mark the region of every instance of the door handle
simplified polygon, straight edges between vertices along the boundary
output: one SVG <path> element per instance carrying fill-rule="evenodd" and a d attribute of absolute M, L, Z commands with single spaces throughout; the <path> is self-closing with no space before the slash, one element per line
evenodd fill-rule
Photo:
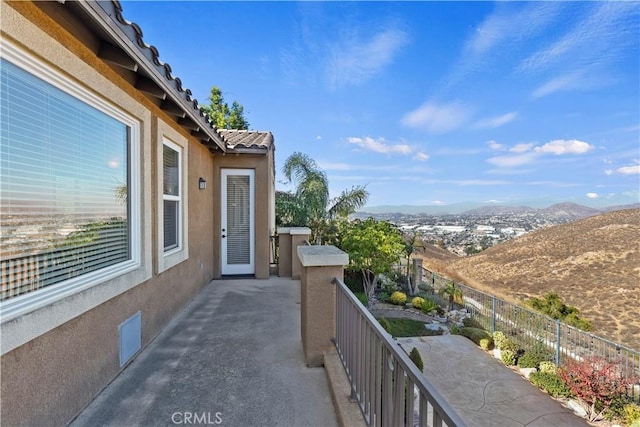
<path fill-rule="evenodd" d="M 220 237 L 225 238 L 226 236 L 224 234 Z"/>

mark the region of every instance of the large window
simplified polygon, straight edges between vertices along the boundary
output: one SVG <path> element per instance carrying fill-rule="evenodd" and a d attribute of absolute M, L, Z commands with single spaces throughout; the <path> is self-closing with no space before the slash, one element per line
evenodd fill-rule
<path fill-rule="evenodd" d="M 0 226 L 1 299 L 8 300 L 25 294 L 40 295 L 44 291 L 97 283 L 134 268 L 139 261 L 138 243 L 133 238 L 137 227 L 138 191 L 135 176 L 138 170 L 134 147 L 138 132 L 138 122 L 66 79 L 17 55 L 2 59 L 0 71 L 0 212 L 2 219 Z"/>
<path fill-rule="evenodd" d="M 181 248 L 182 198 L 181 183 L 182 170 L 181 165 L 181 148 L 173 143 L 165 140 L 163 144 L 163 205 L 164 251 L 165 253 L 176 250 Z"/>

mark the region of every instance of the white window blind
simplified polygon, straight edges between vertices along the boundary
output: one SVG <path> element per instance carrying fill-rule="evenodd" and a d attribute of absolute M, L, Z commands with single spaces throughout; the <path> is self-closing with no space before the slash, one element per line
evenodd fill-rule
<path fill-rule="evenodd" d="M 163 145 L 163 207 L 164 247 L 164 251 L 167 252 L 180 248 L 181 208 L 181 151 L 180 147 L 165 141 Z"/>
<path fill-rule="evenodd" d="M 227 260 L 228 264 L 248 264 L 250 261 L 250 250 L 251 246 L 250 241 L 251 232 L 250 227 L 250 177 L 245 175 L 229 175 L 227 178 L 227 224 L 228 228 L 227 233 Z"/>
<path fill-rule="evenodd" d="M 130 222 L 130 162 L 131 126 L 50 84 L 3 58 L 0 71 L 0 215 L 0 235 L 1 299 L 4 300 L 112 267 L 131 259 Z"/>

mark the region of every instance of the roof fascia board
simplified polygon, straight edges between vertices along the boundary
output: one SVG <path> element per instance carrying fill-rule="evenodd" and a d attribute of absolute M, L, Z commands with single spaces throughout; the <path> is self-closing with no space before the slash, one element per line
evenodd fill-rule
<path fill-rule="evenodd" d="M 169 81 L 170 77 L 160 71 L 161 69 L 168 73 L 169 71 L 163 66 L 155 64 L 150 48 L 143 51 L 132 42 L 137 38 L 137 34 L 131 25 L 120 24 L 117 17 L 119 13 L 114 3 L 110 0 L 82 0 L 77 3 L 88 13 L 92 16 L 95 21 L 101 23 L 103 28 L 139 65 L 159 86 L 165 90 L 169 98 L 175 103 L 183 108 L 187 116 L 197 123 L 202 123 L 207 121 L 195 111 L 195 102 L 190 102 L 180 95 L 181 90 L 176 86 L 172 86 Z M 225 143 L 213 127 L 206 126 L 199 129 L 208 135 L 223 152 L 227 151 Z M 179 79 L 174 79 L 170 81 L 175 85 L 180 84 Z"/>
<path fill-rule="evenodd" d="M 233 154 L 258 154 L 263 155 L 268 153 L 269 149 L 265 148 L 228 148 L 226 153 Z"/>

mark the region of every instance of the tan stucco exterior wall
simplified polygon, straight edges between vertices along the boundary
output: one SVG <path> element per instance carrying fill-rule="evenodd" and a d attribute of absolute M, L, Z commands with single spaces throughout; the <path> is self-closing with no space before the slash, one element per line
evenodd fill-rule
<path fill-rule="evenodd" d="M 212 278 L 220 276 L 220 169 L 226 167 L 256 169 L 256 277 L 265 278 L 269 275 L 269 241 L 271 216 L 264 211 L 270 206 L 273 160 L 272 155 L 215 156 L 143 95 L 136 91 L 122 78 L 81 43 L 30 2 L 2 2 L 2 39 L 10 39 L 38 56 L 78 82 L 91 81 L 89 88 L 140 119 L 143 147 L 142 160 L 143 260 L 142 270 L 147 279 L 128 290 L 2 355 L 1 360 L 1 391 L 2 400 L 1 423 L 5 425 L 62 425 L 68 422 L 105 386 L 119 373 L 118 325 L 138 311 L 142 313 L 142 347 L 146 346 L 178 311 L 182 309 Z M 158 196 L 157 175 L 157 151 L 163 142 L 159 141 L 157 120 L 168 124 L 188 140 L 188 212 L 189 258 L 157 275 L 155 256 L 158 248 L 155 210 Z M 56 64 L 56 53 L 63 49 L 70 51 L 76 59 L 66 64 Z M 209 183 L 206 190 L 198 190 L 198 177 L 202 177 Z M 66 302 L 73 301 L 79 295 L 72 295 Z"/>
<path fill-rule="evenodd" d="M 273 182 L 271 178 L 273 165 L 273 150 L 266 154 L 246 154 L 238 155 L 234 154 L 220 155 L 215 156 L 214 165 L 214 177 L 212 186 L 214 200 L 221 200 L 221 173 L 224 168 L 255 169 L 255 277 L 259 279 L 268 279 L 270 272 L 270 256 L 271 252 L 270 237 L 272 233 L 272 218 L 271 211 Z M 221 242 L 221 224 L 220 203 L 213 207 L 215 211 L 213 226 L 213 241 Z M 214 277 L 221 278 L 221 259 L 219 255 L 221 248 L 219 243 L 214 248 L 216 255 L 214 261 Z"/>

